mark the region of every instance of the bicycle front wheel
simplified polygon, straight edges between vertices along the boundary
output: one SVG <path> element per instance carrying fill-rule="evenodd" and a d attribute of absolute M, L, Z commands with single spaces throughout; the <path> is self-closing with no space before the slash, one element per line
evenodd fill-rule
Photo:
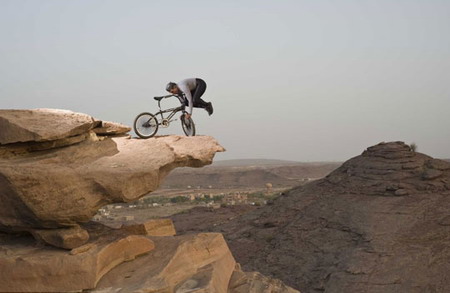
<path fill-rule="evenodd" d="M 184 132 L 186 136 L 195 136 L 196 132 L 195 127 L 195 125 L 191 117 L 188 119 L 185 118 L 183 114 L 181 121 L 182 127 Z"/>
<path fill-rule="evenodd" d="M 153 114 L 146 112 L 140 114 L 135 118 L 133 126 L 134 128 L 135 133 L 140 137 L 144 139 L 150 138 L 156 134 L 158 130 L 158 123 L 157 119 Z"/>

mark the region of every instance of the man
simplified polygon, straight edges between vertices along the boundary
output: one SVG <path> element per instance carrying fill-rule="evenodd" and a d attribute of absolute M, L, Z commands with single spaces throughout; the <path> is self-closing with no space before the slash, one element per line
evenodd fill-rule
<path fill-rule="evenodd" d="M 179 97 L 180 101 L 182 101 L 188 108 L 186 116 L 187 119 L 191 118 L 193 107 L 202 108 L 206 110 L 210 116 L 213 114 L 213 108 L 211 102 L 206 102 L 200 98 L 204 93 L 206 89 L 206 83 L 202 79 L 196 78 L 189 78 L 181 81 L 177 83 L 169 82 L 166 87 L 167 91 Z"/>

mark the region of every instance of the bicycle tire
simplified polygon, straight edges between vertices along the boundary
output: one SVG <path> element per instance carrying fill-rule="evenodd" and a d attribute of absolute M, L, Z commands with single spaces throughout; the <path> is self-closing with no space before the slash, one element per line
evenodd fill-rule
<path fill-rule="evenodd" d="M 185 119 L 184 115 L 183 114 L 181 121 L 183 132 L 184 132 L 186 136 L 195 136 L 196 132 L 195 126 L 194 122 L 191 117 L 189 119 Z"/>
<path fill-rule="evenodd" d="M 140 138 L 147 139 L 153 137 L 157 132 L 159 127 L 157 118 L 152 114 L 148 112 L 143 112 L 136 116 L 135 121 L 134 119 L 133 127 L 135 132 Z"/>

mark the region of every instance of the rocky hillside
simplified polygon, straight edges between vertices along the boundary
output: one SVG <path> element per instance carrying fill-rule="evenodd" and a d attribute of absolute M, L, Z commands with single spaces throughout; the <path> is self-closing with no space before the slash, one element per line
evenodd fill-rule
<path fill-rule="evenodd" d="M 279 281 L 256 273 L 246 273 L 240 269 L 221 234 L 211 233 L 182 236 L 174 236 L 176 232 L 170 220 L 158 219 L 142 223 L 132 223 L 115 229 L 90 221 L 98 209 L 107 204 L 133 201 L 156 189 L 167 174 L 176 167 L 200 167 L 211 164 L 215 153 L 224 150 L 213 138 L 204 136 L 192 137 L 169 136 L 152 138 L 147 140 L 132 139 L 126 133 L 131 129 L 119 124 L 97 120 L 88 115 L 63 110 L 39 109 L 35 110 L 0 110 L 0 292 L 237 292 L 298 292 Z"/>
<path fill-rule="evenodd" d="M 450 286 L 450 212 L 450 163 L 432 158 L 423 154 L 413 152 L 404 142 L 380 143 L 369 148 L 360 155 L 348 161 L 325 178 L 291 190 L 269 205 L 226 221 L 218 222 L 213 219 L 218 212 L 211 212 L 209 216 L 211 225 L 202 229 L 210 231 L 222 231 L 236 259 L 247 270 L 258 268 L 262 273 L 282 280 L 289 285 L 304 292 L 450 292 Z M 183 216 L 196 218 L 192 215 L 179 215 L 174 219 L 176 227 L 179 223 L 187 224 Z M 184 227 L 184 231 L 195 232 L 195 227 Z"/>

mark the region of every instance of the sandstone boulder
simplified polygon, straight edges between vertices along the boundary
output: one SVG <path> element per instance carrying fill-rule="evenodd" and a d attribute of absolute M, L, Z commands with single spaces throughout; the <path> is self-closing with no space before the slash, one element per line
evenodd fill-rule
<path fill-rule="evenodd" d="M 57 140 L 82 134 L 87 132 L 96 126 L 99 122 L 90 116 L 85 114 L 65 110 L 53 109 L 17 110 L 0 110 L 0 141 L 0 145 L 22 142 L 36 142 Z"/>
<path fill-rule="evenodd" d="M 129 133 L 127 132 L 131 131 L 131 127 L 118 123 L 107 121 L 102 121 L 100 126 L 93 129 L 94 132 L 99 135 L 115 135 Z"/>
<path fill-rule="evenodd" d="M 35 238 L 51 245 L 67 249 L 72 249 L 81 246 L 86 243 L 89 239 L 89 235 L 87 231 L 77 226 L 73 227 L 60 229 L 33 229 L 31 232 Z"/>
<path fill-rule="evenodd" d="M 121 229 L 127 231 L 132 234 L 138 235 L 157 236 L 172 236 L 176 234 L 175 228 L 171 219 L 153 219 L 145 222 L 141 223 L 122 225 Z"/>
<path fill-rule="evenodd" d="M 201 234 L 172 237 L 149 237 L 155 242 L 155 249 L 148 254 L 128 263 L 124 263 L 112 270 L 102 278 L 93 292 L 212 292 L 225 293 L 228 289 L 228 284 L 235 267 L 235 261 L 222 235 L 214 233 Z"/>
<path fill-rule="evenodd" d="M 87 139 L 97 139 L 96 134 L 100 136 L 125 136 L 132 128 L 119 123 L 98 120 L 88 115 L 65 110 L 53 109 L 36 109 L 34 110 L 0 110 L 0 152 L 0 157 L 6 158 L 21 155 L 26 155 L 32 152 L 58 148 L 79 143 Z"/>

